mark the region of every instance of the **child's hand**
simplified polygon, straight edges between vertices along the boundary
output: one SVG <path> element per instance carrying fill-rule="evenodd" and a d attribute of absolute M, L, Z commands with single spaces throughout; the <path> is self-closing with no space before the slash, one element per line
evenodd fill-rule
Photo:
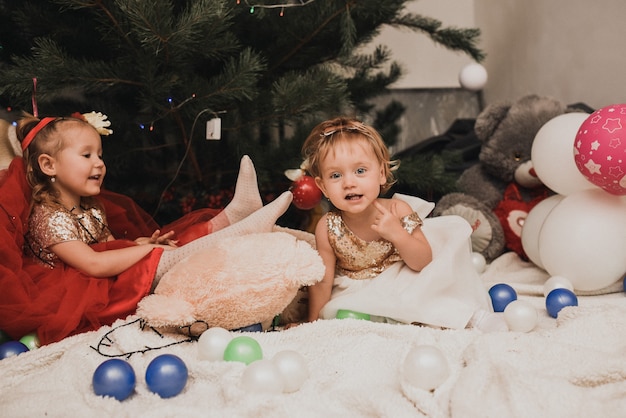
<path fill-rule="evenodd" d="M 372 202 L 379 213 L 371 227 L 376 232 L 383 238 L 389 241 L 393 241 L 393 238 L 403 231 L 405 231 L 399 218 L 395 210 L 395 203 L 391 204 L 390 210 L 377 201 Z"/>
<path fill-rule="evenodd" d="M 296 322 L 292 323 L 289 323 L 284 326 L 285 331 L 286 330 L 291 328 L 298 327 L 296 326 L 303 324 L 300 322 Z"/>
<path fill-rule="evenodd" d="M 175 235 L 173 230 L 162 235 L 160 234 L 160 230 L 156 230 L 150 237 L 141 237 L 136 239 L 135 242 L 140 245 L 147 244 L 156 244 L 161 246 L 172 247 L 177 247 L 178 240 L 172 240 L 171 237 Z"/>

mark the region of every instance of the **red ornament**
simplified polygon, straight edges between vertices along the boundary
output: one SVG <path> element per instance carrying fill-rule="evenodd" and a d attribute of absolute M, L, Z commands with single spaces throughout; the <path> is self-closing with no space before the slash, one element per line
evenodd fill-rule
<path fill-rule="evenodd" d="M 293 194 L 293 203 L 298 209 L 307 210 L 314 208 L 318 205 L 322 198 L 322 192 L 317 186 L 313 177 L 304 174 L 293 182 L 290 189 Z"/>

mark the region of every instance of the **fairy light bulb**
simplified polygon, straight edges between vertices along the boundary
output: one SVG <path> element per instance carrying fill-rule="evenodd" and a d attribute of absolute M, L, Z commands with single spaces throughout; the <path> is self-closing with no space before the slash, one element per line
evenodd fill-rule
<path fill-rule="evenodd" d="M 283 0 L 282 2 L 273 4 L 271 3 L 264 4 L 264 3 L 253 4 L 248 0 L 244 0 L 246 5 L 249 7 L 249 13 L 251 14 L 255 13 L 255 8 L 268 9 L 276 9 L 280 8 L 279 16 L 282 17 L 284 16 L 284 9 L 288 7 L 301 7 L 307 5 L 317 0 L 291 0 L 287 1 Z M 236 0 L 236 4 L 238 5 L 242 4 L 241 0 Z"/>

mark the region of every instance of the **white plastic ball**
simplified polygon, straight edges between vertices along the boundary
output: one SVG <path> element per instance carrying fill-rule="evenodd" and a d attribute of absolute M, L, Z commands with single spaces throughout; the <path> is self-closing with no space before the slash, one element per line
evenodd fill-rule
<path fill-rule="evenodd" d="M 560 115 L 553 118 L 544 124 L 535 135 L 531 151 L 531 160 L 535 171 L 538 177 L 548 188 L 561 195 L 568 195 L 574 192 L 597 187 L 583 176 L 576 166 L 574 155 L 574 144 L 579 127 L 588 117 L 588 113 L 574 112 Z"/>
<path fill-rule="evenodd" d="M 574 290 L 573 284 L 567 278 L 560 276 L 552 276 L 544 283 L 543 290 L 544 298 L 553 290 L 559 288 L 564 288 L 569 290 L 573 292 Z"/>
<path fill-rule="evenodd" d="M 565 196 L 559 195 L 552 195 L 536 204 L 529 212 L 523 224 L 521 235 L 521 241 L 523 249 L 530 261 L 539 267 L 543 268 L 540 255 L 539 240 L 539 235 L 544 222 L 547 217 L 552 210 Z"/>
<path fill-rule="evenodd" d="M 298 352 L 291 350 L 286 350 L 276 353 L 272 360 L 278 368 L 283 379 L 284 385 L 284 392 L 290 393 L 299 390 L 303 384 L 308 378 L 310 373 L 305 358 Z"/>
<path fill-rule="evenodd" d="M 224 352 L 226 347 L 233 337 L 229 331 L 223 328 L 217 327 L 212 327 L 200 335 L 198 342 L 198 352 L 200 360 L 221 361 L 224 357 Z"/>
<path fill-rule="evenodd" d="M 279 394 L 283 392 L 285 387 L 282 375 L 278 367 L 273 361 L 266 359 L 262 359 L 253 362 L 246 367 L 242 375 L 242 387 L 247 391 L 251 393 L 264 394 Z"/>
<path fill-rule="evenodd" d="M 483 89 L 487 82 L 488 77 L 486 69 L 480 64 L 476 63 L 472 63 L 464 66 L 459 74 L 459 81 L 462 87 L 468 90 L 473 91 L 478 91 Z"/>
<path fill-rule="evenodd" d="M 552 276 L 563 276 L 570 280 L 575 290 L 592 291 L 604 288 L 622 279 L 626 270 L 626 201 L 626 197 L 612 195 L 598 188 L 572 193 L 564 198 L 550 213 L 542 226 L 539 238 L 540 257 L 546 271 Z"/>
<path fill-rule="evenodd" d="M 471 257 L 472 264 L 473 264 L 476 270 L 479 274 L 482 274 L 486 269 L 486 264 L 487 266 L 486 260 L 482 254 L 477 252 L 472 252 Z"/>
<path fill-rule="evenodd" d="M 536 327 L 538 320 L 538 314 L 536 308 L 526 301 L 517 299 L 508 304 L 503 312 L 504 318 L 510 331 L 521 332 L 528 332 L 532 330 Z"/>
<path fill-rule="evenodd" d="M 436 347 L 429 345 L 420 345 L 411 349 L 406 356 L 403 363 L 403 375 L 407 382 L 413 386 L 429 391 L 437 388 L 449 377 L 450 371 L 447 360 L 443 353 Z"/>

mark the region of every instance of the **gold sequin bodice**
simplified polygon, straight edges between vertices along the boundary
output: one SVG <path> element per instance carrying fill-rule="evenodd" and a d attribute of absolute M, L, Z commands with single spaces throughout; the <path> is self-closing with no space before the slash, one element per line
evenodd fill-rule
<path fill-rule="evenodd" d="M 58 260 L 55 254 L 48 249 L 52 246 L 59 243 L 78 240 L 90 244 L 107 241 L 110 231 L 106 225 L 106 216 L 102 208 L 96 206 L 87 209 L 83 208 L 81 213 L 74 213 L 63 208 L 57 208 L 46 205 L 38 205 L 33 208 L 29 221 L 29 230 L 25 237 L 24 252 L 49 266 L 54 267 L 54 263 Z"/>
<path fill-rule="evenodd" d="M 353 279 L 369 279 L 375 277 L 395 262 L 402 260 L 397 250 L 392 243 L 382 238 L 374 241 L 366 241 L 356 236 L 345 224 L 339 213 L 332 211 L 327 213 L 327 222 L 329 242 L 334 251 L 337 258 L 336 265 L 336 274 L 345 275 Z M 413 212 L 401 219 L 404 229 L 411 233 L 418 227 L 422 225 L 422 221 L 417 213 Z"/>

